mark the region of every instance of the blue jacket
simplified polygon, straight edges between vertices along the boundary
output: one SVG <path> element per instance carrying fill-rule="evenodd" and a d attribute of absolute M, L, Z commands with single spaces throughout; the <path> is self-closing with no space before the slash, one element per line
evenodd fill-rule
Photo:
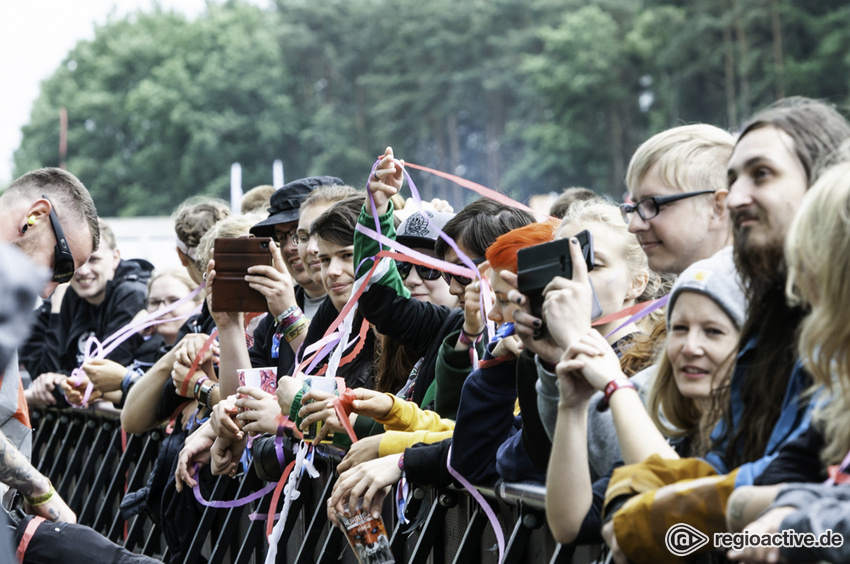
<path fill-rule="evenodd" d="M 455 470 L 474 484 L 485 486 L 493 485 L 501 478 L 511 481 L 530 480 L 545 482 L 545 475 L 535 468 L 524 449 L 519 431 L 522 423 L 521 417 L 513 414 L 517 397 L 516 386 L 516 358 L 472 372 L 464 383 L 457 415 L 450 463 Z M 484 361 L 493 359 L 491 352 L 494 344 L 490 342 L 484 356 Z"/>
<path fill-rule="evenodd" d="M 804 369 L 801 361 L 797 360 L 789 378 L 780 415 L 770 434 L 764 455 L 758 460 L 742 465 L 738 470 L 735 487 L 751 485 L 777 455 L 783 445 L 795 439 L 807 429 L 811 423 L 812 411 L 815 401 L 801 402 L 800 396 L 810 384 L 811 378 Z M 744 346 L 738 355 L 731 383 L 731 410 L 733 427 L 738 425 L 743 411 L 742 385 L 758 343 L 758 337 L 752 337 Z M 714 467 L 718 474 L 726 474 L 733 469 L 728 468 L 725 455 L 728 436 L 705 456 L 705 460 Z M 714 443 L 725 434 L 726 426 L 725 421 L 720 421 L 711 434 L 711 438 Z"/>

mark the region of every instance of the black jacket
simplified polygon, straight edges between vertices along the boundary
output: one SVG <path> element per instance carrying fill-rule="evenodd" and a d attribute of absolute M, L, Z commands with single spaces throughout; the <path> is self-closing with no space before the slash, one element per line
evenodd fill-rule
<path fill-rule="evenodd" d="M 96 306 L 79 297 L 73 289 L 69 288 L 64 296 L 60 313 L 51 315 L 48 329 L 39 355 L 27 354 L 33 360 L 27 368 L 33 378 L 47 372 L 54 372 L 68 374 L 82 363 L 86 338 L 93 333 L 101 342 L 126 325 L 145 307 L 147 284 L 152 268 L 149 263 L 132 260 L 121 260 L 113 279 L 107 282 L 105 301 Z M 144 340 L 138 334 L 116 347 L 106 358 L 125 366 L 132 364 L 136 360 L 150 360 L 136 358 L 136 353 L 144 344 Z"/>
<path fill-rule="evenodd" d="M 375 326 L 379 333 L 390 336 L 416 354 L 424 358 L 416 379 L 412 400 L 422 407 L 421 403 L 429 387 L 435 378 L 435 368 L 440 347 L 446 336 L 461 329 L 464 321 L 463 311 L 459 308 L 453 309 L 399 296 L 392 288 L 375 283 L 360 298 L 359 307 L 364 316 Z"/>

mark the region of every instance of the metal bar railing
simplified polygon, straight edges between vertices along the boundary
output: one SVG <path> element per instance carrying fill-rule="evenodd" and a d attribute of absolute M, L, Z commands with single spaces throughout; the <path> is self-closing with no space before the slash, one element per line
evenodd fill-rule
<path fill-rule="evenodd" d="M 34 427 L 33 461 L 40 468 L 50 468 L 50 476 L 81 522 L 91 526 L 125 547 L 168 562 L 174 559 L 164 542 L 161 526 L 153 523 L 144 512 L 125 523 L 117 507 L 126 491 L 135 491 L 145 483 L 164 436 L 159 428 L 143 435 L 128 435 L 126 445 L 122 444 L 121 430 L 115 414 L 82 410 L 66 413 L 48 409 L 33 412 Z M 408 506 L 408 514 L 424 511 L 424 517 L 411 531 L 397 523 L 391 500 L 384 506 L 385 525 L 392 531 L 391 548 L 398 562 L 441 564 L 445 562 L 471 564 L 496 562 L 494 537 L 484 513 L 465 491 L 452 488 L 441 490 L 416 487 Z M 278 549 L 278 562 L 355 562 L 343 533 L 327 521 L 327 505 L 336 477 L 334 469 L 339 461 L 339 454 L 329 451 L 313 458 L 321 477 L 316 481 L 303 477 L 298 498 L 293 502 Z M 545 488 L 538 484 L 501 483 L 492 488 L 478 488 L 496 513 L 508 537 L 504 562 L 556 563 L 569 562 L 573 554 L 572 548 L 557 546 L 545 526 Z M 272 493 L 249 505 L 227 509 L 205 508 L 181 564 L 193 564 L 203 561 L 213 564 L 262 564 L 266 553 L 265 522 L 248 520 L 248 512 L 268 513 Z M 213 485 L 211 499 L 237 499 L 264 486 L 251 467 L 234 478 L 218 476 Z M 166 527 L 182 524 L 162 523 Z"/>

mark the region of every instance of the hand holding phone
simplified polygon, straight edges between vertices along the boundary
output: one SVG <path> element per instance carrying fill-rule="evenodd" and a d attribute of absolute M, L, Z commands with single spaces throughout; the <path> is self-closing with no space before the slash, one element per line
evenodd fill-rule
<path fill-rule="evenodd" d="M 543 320 L 543 290 L 555 277 L 572 278 L 573 268 L 570 246 L 570 238 L 564 238 L 519 250 L 517 255 L 518 275 L 517 280 L 518 290 L 526 296 L 529 302 L 531 314 Z M 582 255 L 588 271 L 593 269 L 594 259 L 592 235 L 587 229 L 575 236 L 581 245 Z M 592 319 L 601 315 L 601 307 L 593 290 Z M 544 322 L 536 339 L 549 337 L 549 332 Z"/>
<path fill-rule="evenodd" d="M 213 285 L 211 309 L 216 312 L 264 312 L 268 310 L 267 300 L 260 292 L 251 288 L 245 278 L 248 274 L 248 268 L 257 265 L 273 266 L 273 259 L 270 249 L 271 238 L 261 237 L 240 237 L 238 238 L 217 238 L 214 243 L 213 256 L 215 263 L 215 277 Z"/>

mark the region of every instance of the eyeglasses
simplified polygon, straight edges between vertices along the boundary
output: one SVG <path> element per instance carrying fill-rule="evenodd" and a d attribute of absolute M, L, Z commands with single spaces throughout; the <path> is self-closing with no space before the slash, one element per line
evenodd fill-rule
<path fill-rule="evenodd" d="M 162 306 L 169 306 L 175 303 L 181 299 L 180 297 L 175 297 L 171 297 L 161 298 L 149 298 L 146 302 L 146 308 L 149 312 L 157 309 Z"/>
<path fill-rule="evenodd" d="M 473 279 L 462 276 L 453 274 L 446 272 L 442 272 L 443 276 L 449 286 L 453 277 L 460 285 L 465 286 L 469 285 Z M 481 257 L 480 258 L 472 259 L 473 264 L 478 265 L 484 262 L 485 258 Z"/>
<path fill-rule="evenodd" d="M 442 273 L 440 270 L 422 265 L 396 260 L 396 267 L 402 280 L 406 280 L 412 269 L 414 266 L 419 277 L 423 280 L 434 280 L 439 279 Z"/>
<path fill-rule="evenodd" d="M 64 283 L 70 281 L 74 274 L 75 269 L 74 260 L 62 228 L 51 202 L 51 209 L 49 213 L 49 218 L 54 234 L 57 243 L 54 248 L 53 281 L 59 283 Z M 43 198 L 50 201 L 47 195 L 42 195 Z"/>
<path fill-rule="evenodd" d="M 667 196 L 652 196 L 644 198 L 633 204 L 620 204 L 620 208 L 623 218 L 626 223 L 630 223 L 633 215 L 636 211 L 642 220 L 647 221 L 657 216 L 660 210 L 661 206 L 677 201 L 705 194 L 714 193 L 714 190 L 701 190 L 703 191 L 689 192 Z"/>
<path fill-rule="evenodd" d="M 295 228 L 281 235 L 274 232 L 271 236 L 274 242 L 280 246 L 282 241 L 286 241 L 290 242 L 296 246 L 299 242 L 299 237 Z"/>

